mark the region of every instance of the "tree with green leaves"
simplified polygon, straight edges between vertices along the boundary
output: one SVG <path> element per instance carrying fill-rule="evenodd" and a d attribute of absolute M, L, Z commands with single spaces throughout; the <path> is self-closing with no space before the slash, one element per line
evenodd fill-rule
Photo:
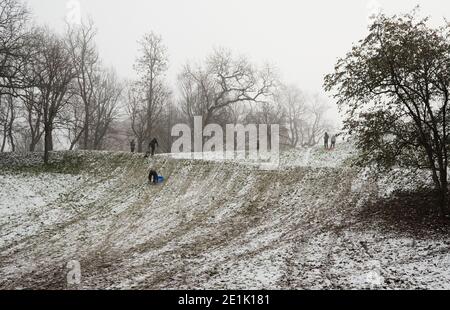
<path fill-rule="evenodd" d="M 325 89 L 334 93 L 341 111 L 345 113 L 345 127 L 356 139 L 360 152 L 359 163 L 366 165 L 373 164 L 380 168 L 402 167 L 430 170 L 440 201 L 441 212 L 448 215 L 448 169 L 449 133 L 450 51 L 450 23 L 440 27 L 430 27 L 427 18 L 423 19 L 417 16 L 417 12 L 400 16 L 379 15 L 370 27 L 368 36 L 353 47 L 351 51 L 337 62 L 335 72 L 325 77 Z"/>

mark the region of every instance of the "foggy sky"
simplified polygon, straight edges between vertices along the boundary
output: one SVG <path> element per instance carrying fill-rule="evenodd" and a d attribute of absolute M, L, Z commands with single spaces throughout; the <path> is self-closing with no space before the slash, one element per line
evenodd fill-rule
<path fill-rule="evenodd" d="M 137 42 L 146 32 L 153 31 L 160 34 L 168 48 L 170 60 L 170 68 L 167 79 L 175 87 L 176 75 L 187 60 L 201 60 L 216 47 L 230 48 L 237 53 L 246 55 L 254 61 L 261 64 L 267 62 L 277 66 L 285 82 L 297 85 L 304 90 L 311 92 L 322 92 L 323 76 L 332 71 L 337 58 L 345 55 L 353 43 L 363 38 L 367 31 L 368 16 L 380 6 L 385 13 L 397 13 L 408 12 L 419 4 L 424 15 L 431 15 L 433 23 L 442 23 L 445 15 L 450 20 L 450 1 L 446 0 L 369 0 L 328 0 L 303 1 L 298 0 L 90 0 L 79 0 L 82 15 L 92 17 L 98 29 L 97 43 L 104 63 L 115 67 L 122 78 L 134 78 L 133 64 L 137 54 Z M 28 0 L 28 5 L 39 23 L 44 23 L 62 31 L 65 18 L 69 11 L 67 5 L 70 0 Z"/>

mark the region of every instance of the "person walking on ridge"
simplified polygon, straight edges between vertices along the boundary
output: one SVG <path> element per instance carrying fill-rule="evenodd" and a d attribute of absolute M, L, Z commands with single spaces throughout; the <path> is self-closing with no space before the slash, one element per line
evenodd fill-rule
<path fill-rule="evenodd" d="M 324 146 L 326 150 L 329 148 L 329 134 L 326 132 L 325 131 L 324 138 Z"/>

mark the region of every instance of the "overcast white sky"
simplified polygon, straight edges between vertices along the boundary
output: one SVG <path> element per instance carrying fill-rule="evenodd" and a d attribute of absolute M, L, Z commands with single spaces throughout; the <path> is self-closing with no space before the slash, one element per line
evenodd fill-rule
<path fill-rule="evenodd" d="M 313 92 L 322 92 L 323 76 L 332 71 L 337 58 L 344 55 L 351 48 L 352 44 L 362 38 L 366 32 L 369 13 L 379 7 L 388 13 L 397 13 L 409 11 L 419 4 L 422 9 L 423 14 L 432 16 L 434 22 L 442 23 L 445 16 L 450 20 L 450 0 L 312 0 L 308 1 L 294 0 L 87 0 L 28 0 L 29 6 L 39 22 L 61 29 L 63 22 L 74 2 L 80 4 L 82 14 L 92 16 L 98 29 L 98 45 L 105 64 L 114 66 L 122 77 L 131 79 L 134 75 L 132 67 L 137 53 L 137 42 L 145 32 L 154 31 L 160 34 L 169 50 L 170 60 L 170 70 L 167 78 L 173 85 L 182 65 L 188 60 L 202 59 L 216 46 L 228 47 L 241 54 L 246 55 L 256 62 L 260 63 L 269 62 L 277 66 L 286 82 L 296 84 L 306 91 Z"/>

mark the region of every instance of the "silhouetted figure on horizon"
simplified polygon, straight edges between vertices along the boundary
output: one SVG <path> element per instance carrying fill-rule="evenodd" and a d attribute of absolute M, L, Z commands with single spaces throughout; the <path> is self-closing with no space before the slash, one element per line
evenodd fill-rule
<path fill-rule="evenodd" d="M 331 149 L 335 149 L 336 145 L 336 139 L 337 139 L 336 135 L 333 135 L 331 139 Z"/>
<path fill-rule="evenodd" d="M 149 149 L 146 154 L 145 156 L 146 158 L 151 154 L 152 158 L 155 154 L 156 149 L 159 145 L 158 142 L 156 138 L 153 138 L 149 144 Z"/>
<path fill-rule="evenodd" d="M 156 138 L 155 138 L 150 142 L 149 147 L 151 152 L 151 156 L 154 156 L 156 148 L 159 146 L 158 142 Z"/>
<path fill-rule="evenodd" d="M 325 149 L 328 149 L 329 147 L 329 134 L 326 132 L 325 131 L 324 138 L 324 145 Z"/>

